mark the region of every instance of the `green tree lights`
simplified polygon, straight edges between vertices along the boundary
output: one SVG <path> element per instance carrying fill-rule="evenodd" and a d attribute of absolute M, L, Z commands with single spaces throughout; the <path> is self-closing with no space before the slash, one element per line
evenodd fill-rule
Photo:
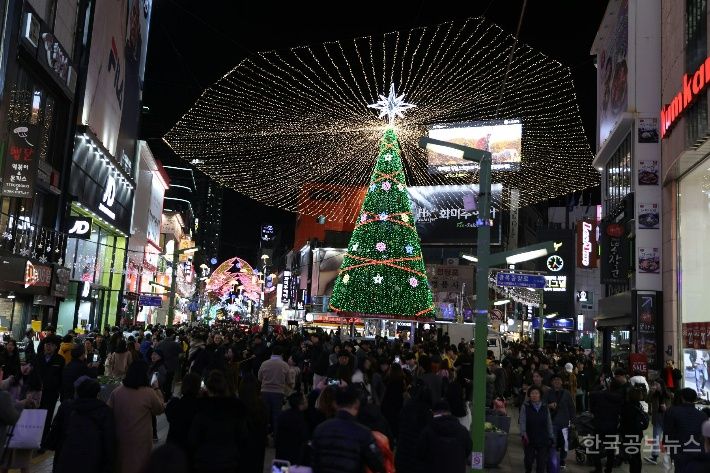
<path fill-rule="evenodd" d="M 397 137 L 393 129 L 388 127 L 380 141 L 378 158 L 362 208 L 330 300 L 330 309 L 343 315 L 414 320 L 420 321 L 434 319 L 434 306 L 422 256 L 419 237 L 416 230 L 405 180 Z"/>

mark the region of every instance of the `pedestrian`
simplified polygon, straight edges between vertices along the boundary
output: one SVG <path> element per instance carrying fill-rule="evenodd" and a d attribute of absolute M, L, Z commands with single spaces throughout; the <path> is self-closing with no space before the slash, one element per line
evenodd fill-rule
<path fill-rule="evenodd" d="M 210 362 L 210 357 L 205 348 L 206 342 L 204 334 L 199 333 L 195 333 L 190 339 L 187 364 L 189 372 L 197 373 L 203 380 L 207 374 L 207 369 Z"/>
<path fill-rule="evenodd" d="M 356 421 L 360 405 L 359 394 L 354 388 L 347 386 L 342 388 L 336 388 L 335 399 L 337 410 L 335 417 L 324 422 L 316 428 L 312 439 L 313 457 L 312 465 L 314 473 L 362 473 L 365 467 L 369 468 L 373 473 L 382 473 L 384 469 L 382 457 L 371 432 Z"/>
<path fill-rule="evenodd" d="M 34 330 L 30 327 L 25 333 L 25 335 L 22 341 L 24 344 L 24 362 L 31 363 L 36 355 L 34 340 L 36 335 Z"/>
<path fill-rule="evenodd" d="M 441 400 L 433 406 L 433 417 L 421 434 L 417 446 L 418 457 L 423 463 L 424 471 L 431 472 L 437 471 L 451 473 L 466 473 L 472 449 L 471 439 L 468 430 L 460 424 L 457 418 L 451 415 L 447 400 Z"/>
<path fill-rule="evenodd" d="M 230 395 L 229 388 L 224 374 L 216 370 L 209 373 L 205 383 L 207 396 L 200 400 L 189 433 L 190 456 L 194 473 L 232 473 L 236 471 L 248 471 L 241 465 L 247 453 L 246 443 L 249 435 L 246 425 L 246 408 L 242 401 Z"/>
<path fill-rule="evenodd" d="M 542 399 L 542 390 L 537 386 L 533 386 L 528 389 L 527 398 L 520 411 L 520 432 L 524 448 L 524 464 L 526 473 L 531 473 L 533 464 L 535 461 L 537 473 L 546 473 L 549 456 L 549 449 L 554 446 L 555 440 L 551 416 L 548 408 Z"/>
<path fill-rule="evenodd" d="M 554 374 L 551 379 L 552 388 L 544 398 L 550 412 L 555 436 L 555 443 L 556 447 L 559 452 L 560 462 L 560 467 L 564 469 L 569 443 L 569 428 L 576 412 L 573 399 L 571 393 L 563 387 L 562 375 L 558 374 Z"/>
<path fill-rule="evenodd" d="M 141 473 L 191 473 L 189 461 L 185 453 L 177 447 L 171 444 L 165 444 L 156 448 L 152 451 L 149 459 Z"/>
<path fill-rule="evenodd" d="M 47 410 L 47 414 L 43 434 L 43 444 L 46 439 L 51 425 L 57 401 L 59 400 L 60 392 L 62 387 L 63 371 L 65 363 L 64 358 L 60 356 L 56 353 L 57 345 L 54 338 L 46 339 L 43 349 L 42 355 L 36 356 L 33 362 L 33 368 L 38 374 L 42 382 L 42 394 L 39 408 Z M 42 447 L 39 452 L 44 454 L 44 447 Z"/>
<path fill-rule="evenodd" d="M 127 343 L 125 339 L 122 338 L 117 341 L 115 350 L 109 354 L 106 363 L 106 374 L 111 377 L 122 379 L 124 378 L 128 370 L 129 365 L 133 362 L 133 358 L 131 354 L 128 350 Z"/>
<path fill-rule="evenodd" d="M 247 410 L 246 417 L 246 424 L 249 435 L 245 443 L 246 447 L 246 454 L 244 458 L 244 472 L 261 473 L 263 467 L 267 442 L 268 412 L 267 406 L 258 393 L 258 381 L 252 373 L 246 373 L 240 384 L 239 393 L 239 398 L 244 404 Z"/>
<path fill-rule="evenodd" d="M 114 415 L 110 407 L 97 398 L 101 388 L 97 380 L 86 375 L 75 380 L 76 398 L 72 397 L 61 405 L 52 424 L 48 442 L 49 447 L 54 451 L 53 473 L 112 473 L 114 465 L 116 438 Z"/>
<path fill-rule="evenodd" d="M 174 397 L 168 402 L 165 409 L 165 413 L 169 426 L 166 442 L 174 444 L 185 452 L 189 451 L 188 435 L 196 410 L 200 393 L 201 378 L 195 373 L 188 373 L 182 380 L 180 398 Z"/>
<path fill-rule="evenodd" d="M 137 360 L 130 365 L 122 384 L 111 392 L 108 402 L 109 407 L 113 408 L 118 449 L 117 461 L 119 473 L 139 473 L 150 456 L 153 444 L 151 416 L 161 414 L 164 410 L 163 395 L 157 382 L 150 385 L 148 375 L 148 364 L 141 360 Z"/>
<path fill-rule="evenodd" d="M 275 453 L 275 459 L 288 460 L 291 464 L 302 465 L 309 436 L 308 426 L 304 414 L 307 406 L 305 397 L 299 392 L 295 392 L 288 397 L 288 402 L 289 408 L 281 413 L 278 423 L 278 428 L 274 435 Z"/>
<path fill-rule="evenodd" d="M 16 380 L 21 377 L 21 371 L 20 373 L 21 363 L 19 353 L 15 340 L 11 339 L 5 343 L 5 357 L 4 364 L 2 367 L 2 375 L 3 379 L 8 379 L 11 375 Z"/>
<path fill-rule="evenodd" d="M 663 426 L 665 414 L 671 405 L 671 396 L 669 392 L 666 388 L 664 382 L 661 378 L 657 378 L 650 384 L 649 401 L 649 408 L 653 430 L 653 443 L 650 456 L 643 459 L 649 463 L 657 465 L 660 452 L 660 447 L 663 436 Z"/>
<path fill-rule="evenodd" d="M 707 418 L 704 413 L 695 408 L 697 397 L 696 391 L 691 388 L 684 388 L 679 391 L 680 403 L 671 407 L 665 414 L 663 432 L 664 430 L 665 445 L 675 466 L 676 471 L 680 473 L 684 472 L 684 466 L 687 456 L 700 452 L 702 447 L 699 442 L 702 437 L 702 427 Z"/>
<path fill-rule="evenodd" d="M 691 455 L 686 459 L 685 468 L 682 473 L 707 473 L 710 469 L 710 420 L 706 420 L 702 426 L 702 432 L 704 445 L 704 453 L 698 453 Z"/>
<path fill-rule="evenodd" d="M 624 400 L 620 392 L 609 389 L 605 381 L 601 389 L 590 393 L 589 398 L 590 410 L 593 415 L 593 423 L 595 434 L 595 446 L 602 449 L 594 454 L 595 472 L 602 473 L 602 456 L 606 456 L 605 472 L 610 473 L 614 465 L 615 453 L 615 449 L 619 442 L 618 430 L 619 426 L 621 413 Z"/>
<path fill-rule="evenodd" d="M 390 430 L 395 438 L 398 438 L 399 420 L 399 415 L 404 403 L 404 394 L 406 390 L 406 385 L 403 371 L 400 365 L 395 363 L 391 367 L 385 378 L 385 389 L 381 407 L 382 412 L 389 425 Z"/>
<path fill-rule="evenodd" d="M 168 328 L 165 333 L 165 338 L 159 342 L 156 348 L 162 352 L 166 371 L 166 376 L 164 389 L 164 393 L 166 397 L 166 401 L 172 397 L 173 384 L 175 379 L 175 375 L 179 368 L 179 360 L 182 353 L 182 345 L 176 341 L 176 337 L 174 329 Z"/>
<path fill-rule="evenodd" d="M 283 359 L 283 348 L 280 346 L 275 346 L 269 360 L 264 361 L 258 371 L 258 379 L 261 384 L 261 396 L 267 407 L 269 423 L 269 433 L 275 432 L 277 426 L 278 418 L 283 408 L 284 395 L 286 388 L 289 370 L 289 366 Z"/>
<path fill-rule="evenodd" d="M 68 364 L 71 360 L 71 351 L 74 346 L 73 336 L 71 334 L 67 334 L 62 338 L 62 342 L 60 344 L 58 354 L 65 359 L 65 364 Z"/>
<path fill-rule="evenodd" d="M 75 390 L 75 381 L 83 376 L 88 376 L 96 378 L 97 374 L 95 369 L 90 369 L 86 362 L 86 353 L 83 345 L 75 345 L 71 352 L 71 360 L 64 368 L 62 374 L 62 386 L 60 396 L 61 402 L 74 398 Z"/>

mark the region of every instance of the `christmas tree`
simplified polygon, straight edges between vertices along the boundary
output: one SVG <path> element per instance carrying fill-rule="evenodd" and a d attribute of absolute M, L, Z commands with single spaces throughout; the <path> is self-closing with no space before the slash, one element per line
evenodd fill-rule
<path fill-rule="evenodd" d="M 419 237 L 417 233 L 407 190 L 398 141 L 394 129 L 390 127 L 385 132 L 379 144 L 379 154 L 359 218 L 351 239 L 330 300 L 330 309 L 341 315 L 414 320 L 422 321 L 434 319 L 434 306 L 422 256 Z"/>

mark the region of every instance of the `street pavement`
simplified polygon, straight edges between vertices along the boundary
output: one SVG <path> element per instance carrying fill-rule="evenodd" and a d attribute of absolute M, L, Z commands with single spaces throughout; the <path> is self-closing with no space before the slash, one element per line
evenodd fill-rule
<path fill-rule="evenodd" d="M 523 449 L 519 434 L 517 408 L 512 407 L 507 410 L 512 419 L 507 452 L 501 464 L 494 468 L 487 468 L 483 471 L 501 473 L 524 473 Z M 32 459 L 31 473 L 52 473 L 52 452 L 48 452 Z M 574 457 L 574 452 L 570 452 L 567 463 L 566 473 L 588 473 L 594 470 L 592 466 L 577 464 Z M 155 446 L 162 444 L 167 436 L 168 426 L 165 416 L 161 415 L 158 419 L 159 442 Z M 264 473 L 271 473 L 271 463 L 274 457 L 274 448 L 267 448 L 264 469 Z M 662 473 L 663 469 L 661 465 L 652 465 L 644 462 L 641 470 L 645 473 Z M 628 463 L 614 469 L 614 473 L 625 473 L 629 471 Z M 19 470 L 10 470 L 11 473 L 19 473 Z"/>

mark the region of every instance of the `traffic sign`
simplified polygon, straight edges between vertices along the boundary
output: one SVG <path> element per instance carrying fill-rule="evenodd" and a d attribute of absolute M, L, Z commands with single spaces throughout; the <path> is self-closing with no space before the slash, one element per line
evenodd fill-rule
<path fill-rule="evenodd" d="M 536 275 L 516 273 L 506 272 L 499 272 L 496 276 L 496 286 L 515 287 L 522 287 L 540 289 L 544 289 L 546 282 L 544 275 Z"/>

